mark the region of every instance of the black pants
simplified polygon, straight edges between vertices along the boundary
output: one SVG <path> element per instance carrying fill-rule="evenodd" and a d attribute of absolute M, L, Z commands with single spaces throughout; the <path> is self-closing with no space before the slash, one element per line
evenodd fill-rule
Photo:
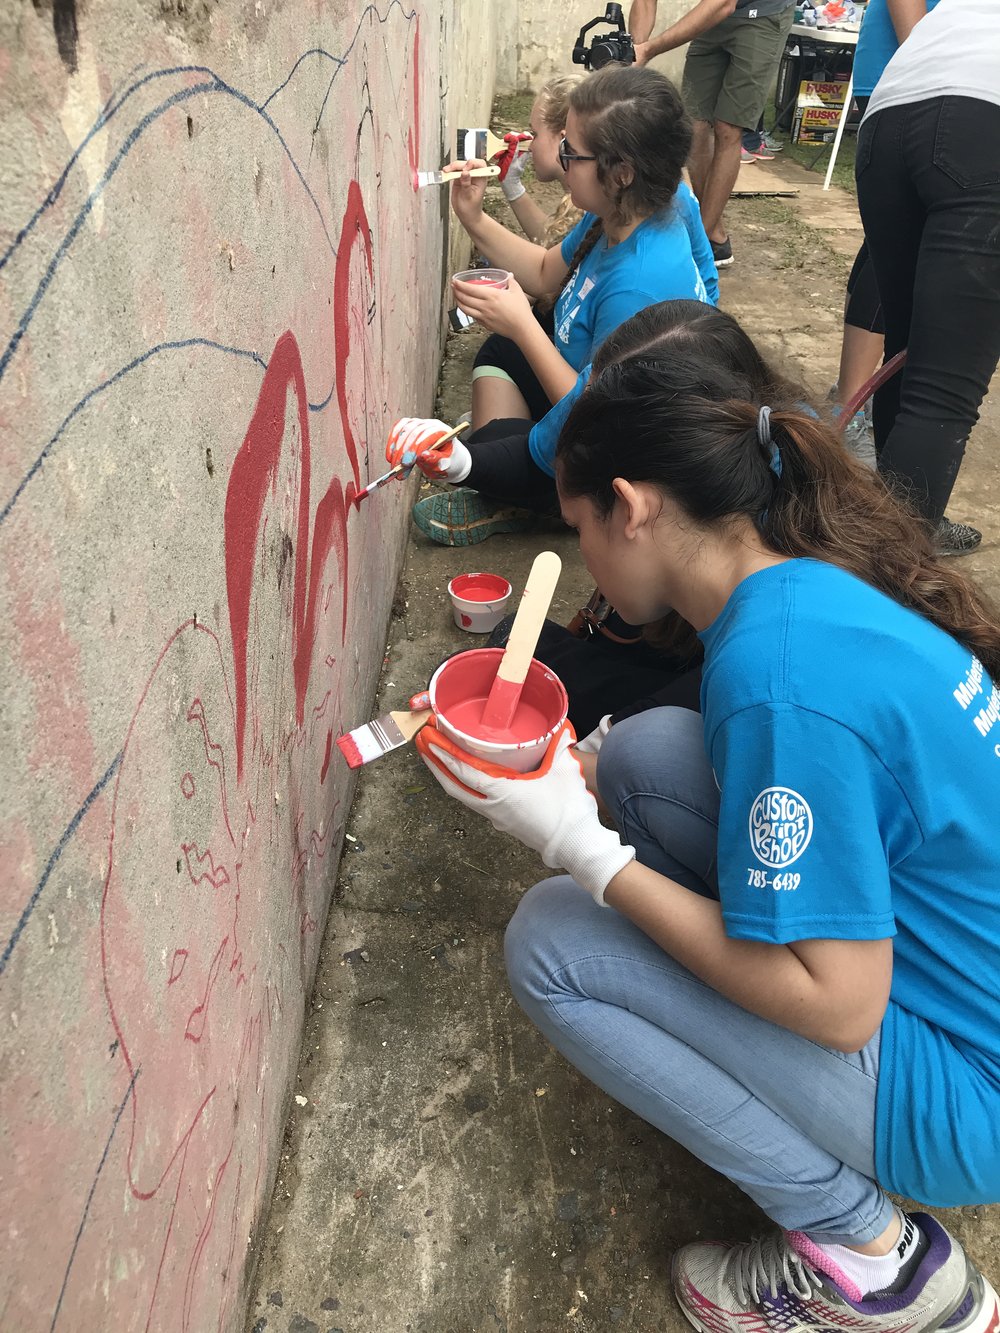
<path fill-rule="evenodd" d="M 472 455 L 472 470 L 462 484 L 478 491 L 489 499 L 505 505 L 513 505 L 546 515 L 558 515 L 559 507 L 555 481 L 534 462 L 528 446 L 528 437 L 533 423 L 523 419 L 498 419 L 491 421 L 468 437 L 466 442 Z"/>
<path fill-rule="evenodd" d="M 867 243 L 863 242 L 855 259 L 847 285 L 847 299 L 844 320 L 845 324 L 876 334 L 884 334 L 884 327 L 881 302 Z"/>
<path fill-rule="evenodd" d="M 897 479 L 903 491 L 933 525 L 941 518 L 953 487 L 968 439 L 1000 354 L 1000 106 L 975 98 L 947 96 L 880 110 L 861 126 L 856 163 L 859 206 L 883 308 L 887 358 L 908 347 L 906 366 L 875 395 L 874 424 L 880 471 Z"/>

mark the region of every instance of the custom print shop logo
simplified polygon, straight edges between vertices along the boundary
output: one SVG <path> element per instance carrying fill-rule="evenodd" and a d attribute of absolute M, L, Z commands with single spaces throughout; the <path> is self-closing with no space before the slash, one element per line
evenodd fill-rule
<path fill-rule="evenodd" d="M 800 794 L 788 788 L 775 786 L 764 789 L 753 802 L 749 817 L 749 835 L 754 856 L 764 865 L 774 868 L 784 868 L 796 861 L 808 847 L 813 831 L 813 817 L 809 805 Z"/>

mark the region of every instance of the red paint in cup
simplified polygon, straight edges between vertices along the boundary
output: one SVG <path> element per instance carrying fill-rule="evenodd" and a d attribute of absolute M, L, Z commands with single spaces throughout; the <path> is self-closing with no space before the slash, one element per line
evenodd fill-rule
<path fill-rule="evenodd" d="M 440 729 L 468 753 L 522 773 L 537 769 L 554 733 L 568 715 L 568 699 L 563 685 L 550 669 L 532 658 L 508 740 L 484 739 L 481 717 L 504 650 L 496 648 L 474 650 L 456 655 L 440 665 L 430 681 L 429 692 Z"/>
<path fill-rule="evenodd" d="M 448 591 L 451 599 L 456 623 L 458 627 L 473 633 L 489 633 L 501 620 L 506 610 L 512 591 L 510 583 L 500 576 L 490 573 L 477 572 L 458 575 L 448 583 Z"/>
<path fill-rule="evenodd" d="M 506 290 L 509 284 L 511 273 L 505 270 L 487 268 L 489 269 L 476 269 L 460 272 L 453 275 L 452 281 L 467 282 Z"/>

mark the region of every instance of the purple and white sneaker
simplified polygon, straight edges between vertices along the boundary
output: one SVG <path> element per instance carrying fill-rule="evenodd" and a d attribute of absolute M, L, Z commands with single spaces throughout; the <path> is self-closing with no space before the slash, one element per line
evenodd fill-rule
<path fill-rule="evenodd" d="M 1000 1303 L 993 1288 L 968 1257 L 960 1244 L 929 1215 L 913 1214 L 928 1244 L 904 1291 L 868 1299 L 804 1233 L 783 1231 L 732 1248 L 718 1243 L 697 1243 L 682 1248 L 674 1257 L 672 1274 L 676 1297 L 685 1316 L 700 1333 L 840 1333 L 844 1330 L 869 1330 L 873 1333 L 930 1333 L 933 1329 L 954 1333 L 999 1333 Z"/>

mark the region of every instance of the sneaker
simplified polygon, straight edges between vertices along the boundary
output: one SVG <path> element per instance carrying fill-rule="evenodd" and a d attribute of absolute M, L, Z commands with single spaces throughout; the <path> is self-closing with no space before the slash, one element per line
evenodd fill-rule
<path fill-rule="evenodd" d="M 858 1289 L 806 1235 L 797 1232 L 779 1233 L 733 1247 L 709 1243 L 689 1244 L 675 1255 L 672 1273 L 676 1297 L 687 1320 L 702 1333 L 830 1333 L 836 1330 L 869 1330 L 874 1333 L 919 1333 L 923 1330 L 947 1330 L 951 1333 L 995 1333 L 1000 1325 L 1000 1302 L 990 1283 L 981 1275 L 957 1241 L 929 1215 L 913 1214 L 927 1241 L 922 1258 L 902 1291 L 865 1298 Z"/>
<path fill-rule="evenodd" d="M 763 131 L 761 135 L 762 142 L 771 153 L 774 154 L 783 151 L 784 145 L 783 141 L 777 137 L 777 135 L 771 132 Z"/>
<path fill-rule="evenodd" d="M 730 238 L 727 237 L 724 241 L 720 242 L 710 241 L 714 259 L 717 269 L 729 266 L 733 264 L 734 260 Z"/>
<path fill-rule="evenodd" d="M 419 530 L 436 543 L 447 546 L 467 546 L 477 544 L 498 533 L 516 533 L 526 531 L 535 525 L 536 515 L 529 511 L 512 507 L 501 507 L 487 500 L 478 492 L 469 488 L 460 487 L 445 491 L 440 491 L 416 503 L 412 511 L 412 518 Z"/>
<path fill-rule="evenodd" d="M 775 153 L 770 149 L 762 137 L 761 144 L 757 149 L 749 150 L 752 160 L 759 161 L 767 161 L 774 160 Z"/>
<path fill-rule="evenodd" d="M 748 164 L 753 163 L 756 159 L 754 152 L 743 147 L 741 147 L 741 156 L 740 158 L 741 164 Z"/>
<path fill-rule="evenodd" d="M 843 438 L 848 450 L 860 461 L 872 469 L 877 469 L 877 456 L 873 432 L 864 408 L 857 411 L 844 430 Z"/>
<path fill-rule="evenodd" d="M 975 550 L 981 543 L 982 533 L 970 525 L 962 523 L 955 523 L 943 517 L 938 525 L 936 540 L 938 555 L 944 557 L 965 555 Z"/>

